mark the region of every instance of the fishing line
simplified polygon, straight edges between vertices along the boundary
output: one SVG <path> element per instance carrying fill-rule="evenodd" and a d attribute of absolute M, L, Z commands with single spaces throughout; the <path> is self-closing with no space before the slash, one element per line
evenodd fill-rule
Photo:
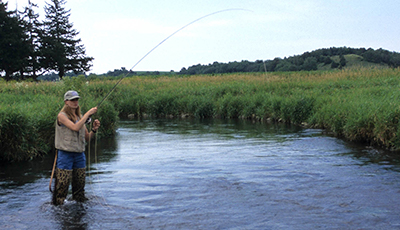
<path fill-rule="evenodd" d="M 170 38 L 182 30 L 196 22 L 201 20 L 207 17 L 224 12 L 231 11 L 248 11 L 253 12 L 250 10 L 239 8 L 233 8 L 231 9 L 226 9 L 218 11 L 205 15 L 194 20 L 180 28 L 168 36 L 160 42 L 143 56 L 143 57 L 136 62 L 129 71 L 133 70 L 139 63 L 162 44 Z M 99 106 L 106 100 L 119 84 L 129 73 L 126 73 L 122 78 L 118 80 L 116 84 L 113 87 L 106 95 L 97 105 L 97 107 L 101 107 Z M 55 169 L 56 162 L 57 158 L 57 151 L 56 153 L 55 160 L 52 172 L 49 187 L 49 191 L 53 192 L 51 188 L 52 181 Z M 88 172 L 90 177 L 90 147 L 89 148 L 89 168 Z M 97 149 L 95 149 L 95 150 L 96 162 L 97 160 Z M 91 118 L 89 118 L 87 122 L 87 123 L 91 124 Z M 97 148 L 97 141 L 96 139 L 96 145 L 95 145 Z M 89 141 L 89 146 L 90 146 L 90 142 Z M 96 138 L 97 140 L 97 136 L 96 134 Z"/>
<path fill-rule="evenodd" d="M 90 178 L 89 182 L 90 188 L 91 186 L 92 191 L 94 191 L 94 188 L 92 180 L 93 180 L 92 176 L 91 175 L 91 156 L 91 138 L 89 139 L 88 152 L 88 177 Z M 109 208 L 110 210 L 115 212 L 115 210 L 109 205 L 105 199 L 101 189 L 99 189 L 100 193 L 101 193 L 100 196 L 101 197 L 103 202 L 101 202 L 100 198 L 97 196 L 93 196 L 94 198 L 97 202 L 99 204 L 104 208 Z M 98 135 L 96 131 L 95 135 L 95 139 L 94 148 L 95 146 L 94 153 L 94 158 L 95 156 L 94 162 L 97 166 L 98 165 L 97 158 L 97 145 Z M 96 174 L 98 180 L 100 180 L 100 178 L 98 174 Z M 90 131 L 92 128 L 92 124 L 90 124 Z M 101 204 L 104 203 L 105 205 Z"/>
<path fill-rule="evenodd" d="M 129 73 L 131 71 L 144 59 L 151 53 L 166 41 L 173 36 L 182 30 L 196 22 L 213 15 L 229 11 L 248 11 L 253 12 L 251 11 L 246 9 L 238 8 L 232 8 L 230 9 L 226 9 L 218 11 L 205 15 L 194 20 L 180 28 L 168 36 L 160 42 L 149 51 L 133 65 L 131 69 L 129 69 L 129 72 L 122 76 L 122 78 L 117 81 L 117 82 L 101 101 L 97 104 L 97 108 L 101 107 L 100 106 L 111 94 L 120 83 Z M 97 165 L 97 135 L 96 133 L 95 154 L 95 162 Z M 90 178 L 90 148 L 89 150 L 88 156 L 89 158 L 89 167 L 88 172 Z M 108 208 L 112 209 L 107 203 L 102 195 L 103 200 Z M 101 204 L 99 201 L 97 203 Z M 90 123 L 90 121 L 87 122 Z M 89 144 L 90 146 L 90 141 Z"/>
<path fill-rule="evenodd" d="M 201 20 L 207 17 L 224 12 L 229 11 L 248 11 L 253 12 L 251 11 L 246 9 L 238 8 L 234 8 L 230 9 L 226 9 L 218 11 L 205 15 L 194 20 L 180 28 L 168 36 L 154 47 L 148 52 L 140 59 L 137 61 L 129 71 L 129 72 L 133 70 L 137 65 L 151 53 L 167 40 L 182 30 L 196 22 Z M 114 86 L 98 104 L 97 107 L 101 107 L 100 106 L 109 96 L 119 84 L 129 73 L 126 73 L 121 79 L 117 81 L 117 82 Z"/>

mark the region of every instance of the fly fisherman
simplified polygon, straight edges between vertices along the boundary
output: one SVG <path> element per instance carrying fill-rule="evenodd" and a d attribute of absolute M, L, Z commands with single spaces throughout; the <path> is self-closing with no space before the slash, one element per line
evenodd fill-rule
<path fill-rule="evenodd" d="M 55 146 L 58 151 L 57 156 L 57 168 L 55 172 L 56 181 L 53 196 L 53 205 L 59 205 L 63 204 L 68 192 L 70 181 L 72 184 L 72 199 L 81 202 L 85 201 L 86 199 L 84 192 L 85 182 L 85 170 L 86 166 L 85 149 L 85 143 L 93 137 L 100 126 L 100 121 L 96 119 L 93 123 L 93 127 L 90 133 L 88 131 L 85 124 L 92 114 L 97 113 L 97 107 L 92 108 L 82 116 L 79 104 L 79 99 L 80 97 L 76 91 L 69 90 L 64 94 L 64 106 L 57 117 L 55 132 Z"/>

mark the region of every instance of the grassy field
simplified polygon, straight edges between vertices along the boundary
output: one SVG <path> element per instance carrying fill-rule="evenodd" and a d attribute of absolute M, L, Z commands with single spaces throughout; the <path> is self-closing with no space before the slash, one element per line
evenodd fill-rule
<path fill-rule="evenodd" d="M 106 101 L 102 104 L 96 117 L 103 123 L 100 132 L 103 136 L 113 135 L 117 127 L 119 117 L 133 116 L 138 117 L 196 117 L 231 118 L 252 119 L 260 121 L 260 126 L 265 122 L 283 122 L 328 130 L 334 134 L 351 141 L 358 141 L 395 150 L 400 149 L 399 104 L 400 69 L 379 69 L 361 68 L 348 70 L 306 72 L 231 74 L 218 75 L 172 76 L 140 76 L 124 79 Z M 114 85 L 117 80 L 93 80 L 88 81 L 83 76 L 66 79 L 61 82 L 44 82 L 40 83 L 24 82 L 0 82 L 0 160 L 5 161 L 27 160 L 48 153 L 53 147 L 55 117 L 63 105 L 63 94 L 70 89 L 77 90 L 82 97 L 80 102 L 83 112 L 98 104 Z"/>

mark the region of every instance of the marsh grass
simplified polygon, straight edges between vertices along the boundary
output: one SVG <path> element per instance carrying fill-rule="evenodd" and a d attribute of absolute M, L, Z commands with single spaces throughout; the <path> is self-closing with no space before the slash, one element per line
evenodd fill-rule
<path fill-rule="evenodd" d="M 106 135 L 113 135 L 117 127 L 118 117 L 126 117 L 131 114 L 137 117 L 179 117 L 253 119 L 262 122 L 277 121 L 317 128 L 322 128 L 336 135 L 352 141 L 360 141 L 396 150 L 400 148 L 400 128 L 399 124 L 400 110 L 399 103 L 400 69 L 388 69 L 354 68 L 345 70 L 333 71 L 270 73 L 243 73 L 218 75 L 172 76 L 137 76 L 124 79 L 106 101 L 102 104 L 96 117 L 102 121 L 101 134 Z M 117 81 L 108 79 L 92 79 L 88 81 L 84 76 L 73 78 L 67 78 L 60 82 L 27 83 L 23 82 L 0 82 L 0 128 L 2 160 L 21 160 L 39 156 L 52 148 L 55 118 L 63 103 L 62 98 L 64 92 L 70 89 L 77 90 L 82 97 L 80 104 L 83 112 L 96 105 L 111 89 Z"/>

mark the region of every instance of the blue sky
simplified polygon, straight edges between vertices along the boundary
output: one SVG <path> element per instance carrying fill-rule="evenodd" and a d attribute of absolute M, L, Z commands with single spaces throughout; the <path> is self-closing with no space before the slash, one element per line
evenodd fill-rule
<path fill-rule="evenodd" d="M 400 29 L 398 25 L 400 17 L 400 1 L 396 0 L 377 1 L 367 0 L 215 0 L 192 1 L 172 0 L 148 0 L 144 1 L 130 0 L 67 0 L 65 8 L 71 10 L 70 22 L 72 22 L 86 48 L 87 55 L 95 58 L 91 72 L 99 74 L 123 67 L 129 69 L 156 45 L 181 27 L 198 18 L 217 11 L 228 9 L 246 9 L 240 10 L 225 11 L 203 19 L 189 26 L 166 41 L 139 63 L 133 71 L 180 71 L 182 67 L 217 62 L 268 60 L 277 57 L 283 58 L 322 48 L 345 46 L 355 48 L 381 48 L 400 53 Z M 28 0 L 9 0 L 8 10 L 13 10 L 17 5 L 20 9 L 27 5 Z M 39 5 L 38 12 L 43 17 L 44 0 L 31 0 Z"/>

